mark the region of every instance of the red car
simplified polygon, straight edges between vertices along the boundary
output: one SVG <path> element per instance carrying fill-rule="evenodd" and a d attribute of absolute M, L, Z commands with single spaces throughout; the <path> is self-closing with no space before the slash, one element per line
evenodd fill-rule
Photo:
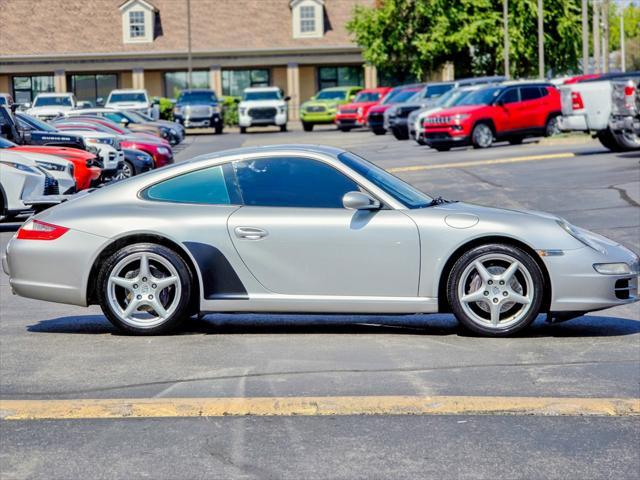
<path fill-rule="evenodd" d="M 371 108 L 379 104 L 386 95 L 392 90 L 391 87 L 379 87 L 381 88 L 365 89 L 360 91 L 352 103 L 344 104 L 339 107 L 335 118 L 335 122 L 340 130 L 344 132 L 348 132 L 353 128 L 366 126 L 368 113 Z"/>
<path fill-rule="evenodd" d="M 11 143 L 6 148 L 19 152 L 44 154 L 57 156 L 73 163 L 74 167 L 74 178 L 76 182 L 76 190 L 83 190 L 91 187 L 93 182 L 97 181 L 101 173 L 101 169 L 98 165 L 98 161 L 95 155 L 89 152 L 83 150 L 65 147 L 26 145 L 16 145 L 4 139 L 0 139 L 3 149 L 5 143 Z"/>
<path fill-rule="evenodd" d="M 55 121 L 51 124 L 61 131 L 68 130 L 86 130 L 103 132 L 118 135 L 120 138 L 120 147 L 122 148 L 139 150 L 152 156 L 154 161 L 155 168 L 157 168 L 174 163 L 173 153 L 171 148 L 166 140 L 132 133 L 120 134 L 118 130 L 122 131 L 121 127 L 116 128 L 104 123 L 109 121 L 104 119 L 85 118 L 73 117 L 73 118 Z"/>
<path fill-rule="evenodd" d="M 375 135 L 383 135 L 386 133 L 386 129 L 384 125 L 384 115 L 387 109 L 391 107 L 394 104 L 404 102 L 406 101 L 416 93 L 421 90 L 424 84 L 413 84 L 396 87 L 389 91 L 379 104 L 369 108 L 367 116 L 367 125 Z"/>
<path fill-rule="evenodd" d="M 455 146 L 473 145 L 474 149 L 491 147 L 494 141 L 506 140 L 513 144 L 520 144 L 525 137 L 540 136 L 549 136 L 558 132 L 558 117 L 562 114 L 559 91 L 551 84 L 539 82 L 521 82 L 483 88 L 470 94 L 457 105 L 434 113 L 423 120 L 423 138 L 428 145 L 440 151 L 445 151 Z"/>

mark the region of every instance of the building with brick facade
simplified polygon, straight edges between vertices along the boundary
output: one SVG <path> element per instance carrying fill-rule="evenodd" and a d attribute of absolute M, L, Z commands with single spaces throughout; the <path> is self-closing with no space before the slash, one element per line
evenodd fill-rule
<path fill-rule="evenodd" d="M 374 5 L 375 0 L 189 0 L 162 0 L 0 0 L 0 92 L 9 92 L 18 103 L 30 102 L 39 91 L 72 91 L 81 100 L 95 101 L 115 88 L 146 88 L 152 96 L 174 97 L 179 90 L 186 87 L 188 60 L 188 7 L 191 20 L 193 87 L 211 87 L 220 95 L 237 95 L 248 86 L 276 85 L 282 88 L 291 98 L 291 113 L 296 116 L 299 105 L 321 88 L 342 85 L 375 86 L 378 78 L 374 67 L 364 65 L 360 50 L 353 42 L 345 27 L 356 5 Z"/>

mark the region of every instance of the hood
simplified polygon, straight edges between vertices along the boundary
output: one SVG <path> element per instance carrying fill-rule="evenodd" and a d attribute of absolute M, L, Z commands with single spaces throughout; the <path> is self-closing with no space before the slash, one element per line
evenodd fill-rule
<path fill-rule="evenodd" d="M 330 106 L 335 106 L 344 104 L 347 100 L 331 99 L 321 100 L 315 99 L 317 100 L 309 100 L 303 103 L 303 106 L 311 106 L 315 105 Z"/>
<path fill-rule="evenodd" d="M 265 107 L 273 107 L 277 108 L 286 107 L 286 102 L 281 99 L 279 100 L 258 100 L 242 101 L 238 104 L 238 108 L 242 108 Z"/>
<path fill-rule="evenodd" d="M 371 113 L 383 113 L 395 104 L 382 104 L 380 105 L 376 105 L 372 107 L 369 111 Z"/>
<path fill-rule="evenodd" d="M 56 115 L 73 109 L 73 107 L 69 106 L 43 106 L 41 107 L 33 107 L 27 110 L 27 114 L 35 116 L 43 115 L 44 116 Z"/>
<path fill-rule="evenodd" d="M 341 107 L 343 109 L 351 109 L 364 108 L 375 105 L 379 102 L 354 102 L 352 103 L 342 104 Z"/>
<path fill-rule="evenodd" d="M 26 151 L 18 151 L 12 152 L 11 149 L 4 149 L 3 152 L 3 157 L 5 152 L 16 155 L 18 157 L 18 161 L 25 159 L 32 162 L 38 162 L 38 161 L 51 163 L 61 165 L 66 168 L 69 163 L 69 161 L 54 155 L 51 155 Z"/>
<path fill-rule="evenodd" d="M 82 150 L 73 148 L 49 146 L 25 145 L 20 145 L 12 149 L 18 152 L 26 152 L 39 153 L 49 155 L 54 155 L 59 157 L 83 159 L 90 159 L 95 157 L 95 155 L 89 152 Z"/>

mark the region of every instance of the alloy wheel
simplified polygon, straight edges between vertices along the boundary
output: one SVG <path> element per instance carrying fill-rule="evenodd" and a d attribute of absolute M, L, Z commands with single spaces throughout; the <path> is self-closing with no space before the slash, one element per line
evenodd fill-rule
<path fill-rule="evenodd" d="M 493 140 L 493 133 L 488 125 L 484 124 L 480 124 L 475 127 L 473 133 L 473 138 L 474 144 L 481 148 L 487 148 L 492 144 Z"/>
<path fill-rule="evenodd" d="M 111 308 L 124 324 L 138 328 L 151 328 L 163 323 L 173 314 L 180 304 L 182 286 L 176 268 L 165 258 L 157 254 L 149 252 L 133 253 L 124 258 L 111 270 L 107 284 L 107 298 Z"/>
<path fill-rule="evenodd" d="M 504 254 L 492 253 L 480 257 L 466 267 L 461 276 L 458 285 L 458 296 L 462 308 L 465 313 L 473 322 L 482 327 L 497 330 L 506 329 L 521 321 L 529 312 L 533 303 L 534 285 L 531 274 L 521 262 L 509 255 Z"/>

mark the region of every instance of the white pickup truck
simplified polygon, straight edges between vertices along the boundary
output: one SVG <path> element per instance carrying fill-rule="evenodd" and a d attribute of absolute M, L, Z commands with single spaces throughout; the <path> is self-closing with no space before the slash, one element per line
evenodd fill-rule
<path fill-rule="evenodd" d="M 32 105 L 27 109 L 26 113 L 45 121 L 53 119 L 77 107 L 77 103 L 73 93 L 41 93 L 36 96 Z"/>
<path fill-rule="evenodd" d="M 599 139 L 603 146 L 613 151 L 619 152 L 636 150 L 640 149 L 640 133 L 637 128 L 639 122 L 638 115 L 638 86 L 640 82 L 640 71 L 624 74 L 613 74 L 590 80 L 560 86 L 562 109 L 562 116 L 559 122 L 560 129 L 564 131 L 578 131 L 589 132 Z"/>

